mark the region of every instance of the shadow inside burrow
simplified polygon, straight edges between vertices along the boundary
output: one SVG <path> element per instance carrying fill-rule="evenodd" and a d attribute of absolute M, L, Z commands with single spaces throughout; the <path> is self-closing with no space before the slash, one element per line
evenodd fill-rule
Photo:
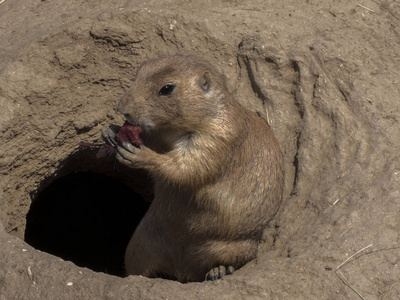
<path fill-rule="evenodd" d="M 87 171 L 83 171 L 60 176 L 44 187 L 33 200 L 28 214 L 25 235 L 25 241 L 35 248 L 72 262 L 81 267 L 86 267 L 95 271 L 123 277 L 125 272 L 123 263 L 126 247 L 135 229 L 151 204 L 145 200 L 128 185 L 117 178 L 106 174 Z M 72 159 L 66 169 L 70 169 L 72 160 L 76 170 L 77 156 Z"/>

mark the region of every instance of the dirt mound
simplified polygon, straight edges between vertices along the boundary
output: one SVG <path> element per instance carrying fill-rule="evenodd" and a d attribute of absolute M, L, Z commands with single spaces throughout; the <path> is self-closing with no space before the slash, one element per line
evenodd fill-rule
<path fill-rule="evenodd" d="M 47 299 L 68 298 L 150 299 L 169 298 L 179 299 L 212 298 L 229 299 L 357 299 L 359 294 L 368 299 L 398 299 L 400 294 L 398 262 L 400 258 L 399 240 L 400 190 L 399 128 L 400 106 L 400 5 L 396 0 L 368 1 L 360 5 L 355 0 L 331 3 L 318 1 L 254 1 L 247 5 L 239 1 L 165 2 L 161 7 L 154 1 L 138 4 L 131 1 L 97 2 L 94 10 L 91 1 L 29 1 L 25 4 L 7 0 L 0 5 L 0 36 L 5 43 L 0 44 L 0 144 L 0 299 Z M 107 124 L 123 124 L 123 118 L 116 112 L 116 104 L 134 78 L 138 66 L 145 60 L 163 55 L 188 53 L 206 58 L 226 75 L 229 88 L 239 102 L 257 112 L 270 123 L 284 153 L 286 171 L 285 204 L 267 230 L 257 260 L 248 264 L 234 274 L 214 283 L 180 284 L 172 281 L 131 276 L 121 279 L 121 267 L 114 269 L 122 254 L 123 244 L 114 249 L 113 238 L 126 239 L 114 224 L 133 229 L 134 223 L 117 223 L 122 218 L 139 221 L 151 196 L 151 183 L 145 173 L 124 168 L 112 157 L 96 160 L 97 148 L 78 149 L 80 142 L 100 143 L 100 129 Z M 117 202 L 113 197 L 124 198 L 135 190 L 134 204 Z M 43 196 L 55 190 L 51 201 Z M 85 188 L 75 188 L 84 179 Z"/>

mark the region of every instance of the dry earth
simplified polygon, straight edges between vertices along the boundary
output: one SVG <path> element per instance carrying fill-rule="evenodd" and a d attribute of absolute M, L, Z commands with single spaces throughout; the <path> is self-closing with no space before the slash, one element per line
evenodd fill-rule
<path fill-rule="evenodd" d="M 400 153 L 400 2 L 395 0 L 323 1 L 314 0 L 194 1 L 94 1 L 74 0 L 34 1 L 0 0 L 0 259 L 0 299 L 339 299 L 400 299 Z M 270 123 L 284 152 L 286 169 L 285 203 L 265 234 L 258 258 L 235 273 L 217 282 L 181 284 L 173 281 L 135 277 L 121 278 L 121 250 L 146 207 L 151 196 L 146 174 L 125 169 L 112 158 L 97 160 L 95 148 L 77 149 L 80 142 L 98 143 L 101 126 L 124 121 L 116 110 L 116 103 L 134 78 L 138 65 L 146 59 L 162 55 L 189 53 L 204 57 L 216 65 L 227 77 L 230 89 L 238 101 L 256 111 Z M 337 271 L 337 267 L 348 258 L 347 262 Z"/>

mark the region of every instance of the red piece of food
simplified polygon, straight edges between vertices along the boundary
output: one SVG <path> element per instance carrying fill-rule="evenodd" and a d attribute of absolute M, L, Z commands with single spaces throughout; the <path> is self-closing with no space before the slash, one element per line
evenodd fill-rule
<path fill-rule="evenodd" d="M 141 127 L 136 125 L 132 125 L 126 121 L 125 122 L 118 132 L 115 136 L 116 141 L 120 144 L 124 143 L 122 142 L 127 142 L 137 147 L 138 147 L 144 144 L 139 136 L 139 135 L 142 131 Z"/>
<path fill-rule="evenodd" d="M 114 154 L 114 150 L 115 150 L 113 146 L 108 144 L 104 144 L 106 143 L 102 144 L 97 153 L 96 156 L 97 159 L 106 157 L 107 156 L 112 156 L 110 155 Z"/>
<path fill-rule="evenodd" d="M 139 135 L 142 131 L 141 126 L 133 125 L 127 122 L 126 121 L 123 125 L 115 135 L 115 141 L 120 145 L 125 142 L 132 144 L 136 147 L 139 147 L 144 144 Z M 103 158 L 107 156 L 111 156 L 115 151 L 115 145 L 110 144 L 106 143 L 102 144 L 98 144 L 86 143 L 83 142 L 79 144 L 79 151 L 82 151 L 87 148 L 95 148 L 99 147 L 96 156 L 98 159 Z"/>

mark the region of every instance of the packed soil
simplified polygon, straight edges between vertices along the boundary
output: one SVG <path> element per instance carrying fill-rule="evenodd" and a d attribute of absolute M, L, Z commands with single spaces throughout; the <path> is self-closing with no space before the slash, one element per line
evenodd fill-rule
<path fill-rule="evenodd" d="M 400 299 L 400 134 L 400 2 L 395 0 L 282 1 L 274 0 L 161 1 L 3 0 L 0 4 L 0 228 L 0 299 L 363 299 Z M 171 54 L 193 54 L 207 59 L 226 76 L 228 86 L 237 101 L 255 111 L 271 125 L 285 156 L 285 198 L 280 210 L 265 232 L 257 260 L 249 263 L 233 274 L 215 282 L 181 284 L 174 281 L 123 275 L 122 257 L 127 241 L 146 210 L 153 194 L 148 174 L 121 166 L 112 155 L 96 159 L 97 145 L 79 147 L 80 143 L 100 144 L 100 129 L 111 123 L 123 125 L 123 117 L 116 111 L 116 104 L 134 79 L 138 67 L 144 60 Z"/>

